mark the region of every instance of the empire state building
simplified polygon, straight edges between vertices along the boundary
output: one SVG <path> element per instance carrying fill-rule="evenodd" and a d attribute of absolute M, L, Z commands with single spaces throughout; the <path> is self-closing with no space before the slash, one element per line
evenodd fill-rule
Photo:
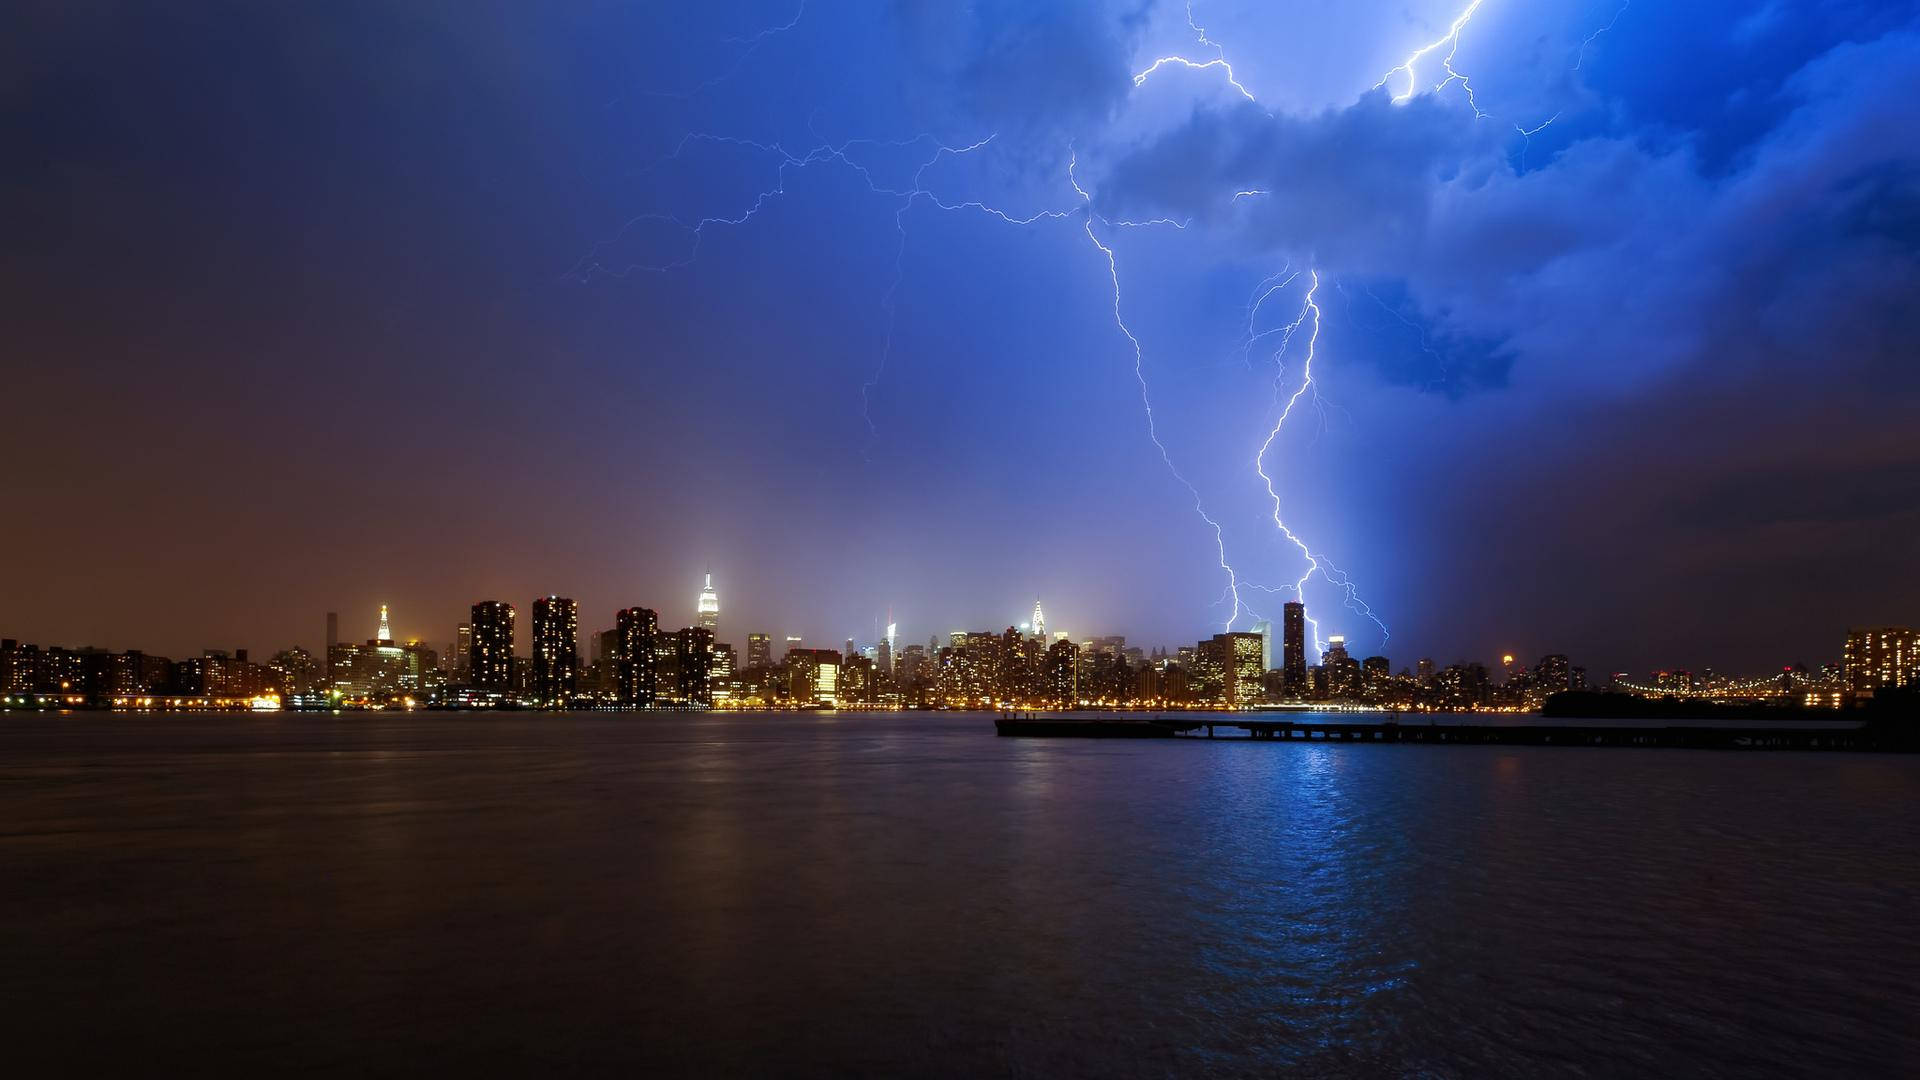
<path fill-rule="evenodd" d="M 720 610 L 717 594 L 713 585 L 711 572 L 705 574 L 705 581 L 697 602 L 697 614 L 696 625 L 712 632 L 717 636 L 717 627 Z"/>

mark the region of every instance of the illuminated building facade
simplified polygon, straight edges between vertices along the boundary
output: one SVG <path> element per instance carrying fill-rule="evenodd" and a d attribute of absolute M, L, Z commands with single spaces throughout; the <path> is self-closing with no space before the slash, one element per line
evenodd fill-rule
<path fill-rule="evenodd" d="M 772 666 L 771 645 L 771 638 L 769 634 L 763 633 L 751 633 L 747 636 L 746 651 L 746 665 L 750 668 L 767 668 Z"/>
<path fill-rule="evenodd" d="M 672 635 L 675 652 L 675 692 L 672 704 L 685 708 L 710 708 L 713 704 L 713 674 L 714 642 L 712 631 L 706 627 L 696 626 L 683 629 Z"/>
<path fill-rule="evenodd" d="M 736 683 L 737 667 L 736 652 L 732 645 L 716 642 L 711 646 L 710 684 L 711 699 L 716 703 L 722 703 L 732 698 Z"/>
<path fill-rule="evenodd" d="M 1849 631 L 1843 656 L 1843 676 L 1848 692 L 1857 697 L 1870 697 L 1878 690 L 1920 685 L 1920 634 L 1908 627 L 1882 627 Z"/>
<path fill-rule="evenodd" d="M 1283 654 L 1282 659 L 1283 683 L 1287 696 L 1295 698 L 1305 697 L 1308 689 L 1305 630 L 1304 603 L 1295 601 L 1286 603 L 1283 610 Z"/>
<path fill-rule="evenodd" d="M 471 640 L 468 665 L 471 685 L 480 689 L 504 693 L 513 690 L 515 608 L 509 603 L 498 601 L 484 601 L 473 605 L 470 615 Z"/>
<path fill-rule="evenodd" d="M 1264 648 L 1262 635 L 1250 632 L 1230 632 L 1216 635 L 1211 639 L 1199 644 L 1196 655 L 1205 674 L 1206 684 L 1214 699 L 1225 707 L 1236 708 L 1257 703 L 1263 693 L 1265 668 L 1263 657 Z"/>
<path fill-rule="evenodd" d="M 1328 638 L 1328 647 L 1322 658 L 1322 667 L 1325 673 L 1327 682 L 1324 693 L 1327 698 L 1338 700 L 1359 697 L 1361 687 L 1360 664 L 1348 653 L 1343 635 L 1333 635 Z"/>
<path fill-rule="evenodd" d="M 578 607 L 574 599 L 548 596 L 534 600 L 532 622 L 532 690 L 538 702 L 545 706 L 563 705 L 577 691 L 579 662 L 577 643 Z"/>
<path fill-rule="evenodd" d="M 789 699 L 792 703 L 831 706 L 837 703 L 839 675 L 842 662 L 841 654 L 833 650 L 789 648 L 784 661 L 788 671 L 789 687 Z"/>
<path fill-rule="evenodd" d="M 711 573 L 707 573 L 696 606 L 696 621 L 695 625 L 708 631 L 709 635 L 717 635 L 720 610 L 717 594 L 714 588 Z"/>
<path fill-rule="evenodd" d="M 616 617 L 615 673 L 617 693 L 621 703 L 628 708 L 649 708 L 655 704 L 657 693 L 657 650 L 658 625 L 656 613 L 649 609 L 636 607 L 619 611 Z"/>

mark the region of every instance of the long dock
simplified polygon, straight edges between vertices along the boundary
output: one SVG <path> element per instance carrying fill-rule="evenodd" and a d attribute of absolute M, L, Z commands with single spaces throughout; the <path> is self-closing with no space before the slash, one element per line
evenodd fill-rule
<path fill-rule="evenodd" d="M 1319 720 L 1274 720 L 1217 716 L 1091 717 L 1007 715 L 996 721 L 997 734 L 1002 737 L 1211 739 L 1217 736 L 1246 741 L 1269 741 L 1459 745 L 1661 748 L 1740 750 L 1814 750 L 1902 752 L 1920 751 L 1920 742 L 1909 732 L 1838 723 L 1820 727 L 1746 726 L 1640 726 L 1546 723 L 1475 724 L 1471 723 Z"/>

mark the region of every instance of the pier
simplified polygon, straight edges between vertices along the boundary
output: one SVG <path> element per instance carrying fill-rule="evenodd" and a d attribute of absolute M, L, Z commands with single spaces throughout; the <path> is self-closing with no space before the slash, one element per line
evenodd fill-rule
<path fill-rule="evenodd" d="M 1231 716 L 1078 717 L 1007 714 L 995 722 L 999 737 L 1225 739 L 1244 741 L 1319 742 L 1389 744 L 1658 748 L 1735 750 L 1810 750 L 1909 752 L 1920 750 L 1920 742 L 1910 730 L 1842 722 L 1816 727 L 1754 724 L 1721 726 L 1681 725 L 1611 725 L 1546 723 L 1482 723 L 1319 720 L 1278 720 Z"/>

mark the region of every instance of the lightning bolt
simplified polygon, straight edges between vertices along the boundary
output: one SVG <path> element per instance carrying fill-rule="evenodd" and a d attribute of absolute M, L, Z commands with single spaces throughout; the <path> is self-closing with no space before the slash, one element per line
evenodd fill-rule
<path fill-rule="evenodd" d="M 1327 558 L 1317 552 L 1288 525 L 1282 515 L 1282 501 L 1272 474 L 1267 471 L 1266 459 L 1301 399 L 1311 394 L 1317 397 L 1313 371 L 1323 315 L 1316 298 L 1321 281 L 1317 268 L 1305 271 L 1309 282 L 1298 315 L 1284 327 L 1255 334 L 1253 339 L 1277 332 L 1281 339 L 1272 359 L 1277 367 L 1274 382 L 1277 403 L 1285 374 L 1283 360 L 1296 335 L 1306 329 L 1306 350 L 1298 381 L 1254 457 L 1256 472 L 1261 477 L 1272 505 L 1271 519 L 1279 533 L 1298 550 L 1306 565 L 1299 578 L 1288 588 L 1304 605 L 1307 582 L 1318 576 L 1343 592 L 1345 605 L 1371 621 L 1381 631 L 1383 646 L 1390 632 L 1361 598 L 1353 581 Z M 1263 281 L 1249 310 L 1249 332 L 1256 324 L 1260 307 L 1274 294 L 1288 287 L 1301 273 L 1284 271 Z M 1315 653 L 1323 650 L 1318 619 L 1305 617 L 1313 632 Z"/>
<path fill-rule="evenodd" d="M 1186 22 L 1197 38 L 1198 43 L 1214 50 L 1214 58 L 1200 61 L 1177 55 L 1158 57 L 1150 65 L 1133 76 L 1133 85 L 1137 88 L 1144 86 L 1150 76 L 1163 67 L 1171 65 L 1193 70 L 1221 69 L 1225 73 L 1226 82 L 1250 103 L 1259 104 L 1250 90 L 1239 81 L 1230 62 L 1226 59 L 1224 47 L 1208 38 L 1204 29 L 1194 21 L 1191 0 L 1185 4 Z"/>
<path fill-rule="evenodd" d="M 1389 70 L 1373 88 L 1382 89 L 1399 74 L 1404 73 L 1406 77 L 1406 90 L 1391 95 L 1393 103 L 1404 103 L 1413 97 L 1418 87 L 1417 67 L 1422 59 L 1444 46 L 1449 49 L 1441 61 L 1447 77 L 1430 88 L 1435 92 L 1456 81 L 1460 83 L 1477 118 L 1482 118 L 1487 115 L 1479 109 L 1468 77 L 1453 68 L 1452 63 L 1458 49 L 1462 32 L 1484 0 L 1472 0 L 1449 26 L 1446 34 L 1414 51 L 1403 63 Z"/>
<path fill-rule="evenodd" d="M 1630 6 L 1632 0 L 1625 0 L 1610 21 L 1587 36 L 1578 47 L 1576 61 L 1572 70 L 1579 71 L 1583 63 L 1587 47 L 1597 38 L 1611 31 Z"/>
<path fill-rule="evenodd" d="M 1207 510 L 1199 489 L 1179 470 L 1159 433 L 1140 340 L 1126 322 L 1117 253 L 1096 228 L 1187 227 L 1192 223 L 1165 217 L 1139 221 L 1104 218 L 1077 177 L 1077 155 L 1070 146 L 1066 180 L 1081 204 L 1075 209 L 1045 209 L 1021 215 L 976 199 L 952 200 L 935 193 L 925 174 L 944 157 L 970 154 L 993 142 L 994 135 L 963 146 L 949 146 L 927 133 L 898 141 L 851 139 L 836 144 L 825 140 L 797 155 L 780 144 L 698 133 L 685 136 L 664 160 L 679 158 L 690 146 L 702 143 L 732 145 L 765 155 L 777 162 L 772 184 L 752 197 L 738 213 L 691 218 L 655 212 L 636 215 L 582 256 L 567 275 L 584 281 L 599 273 L 622 277 L 641 272 L 665 273 L 694 264 L 709 229 L 743 227 L 784 194 L 791 174 L 823 164 L 842 166 L 859 176 L 870 193 L 891 200 L 897 241 L 891 278 L 881 300 L 886 329 L 875 368 L 861 386 L 861 411 L 869 432 L 868 450 L 879 433 L 871 413 L 871 395 L 884 377 L 892 353 L 911 211 L 921 204 L 947 213 L 974 212 L 1017 227 L 1074 217 L 1108 269 L 1114 324 L 1130 347 L 1149 438 L 1170 474 L 1192 497 L 1194 510 L 1213 534 L 1218 564 L 1228 583 L 1221 600 L 1233 600 L 1226 628 L 1230 631 L 1247 607 L 1241 588 L 1290 593 L 1304 600 L 1308 583 L 1317 577 L 1342 592 L 1346 606 L 1375 623 L 1385 639 L 1387 629 L 1360 597 L 1351 579 L 1286 523 L 1277 483 L 1266 462 L 1301 399 L 1311 395 L 1316 406 L 1321 404 L 1313 375 L 1322 315 L 1316 296 L 1321 282 L 1317 269 L 1306 270 L 1310 282 L 1297 317 L 1281 328 L 1260 330 L 1262 305 L 1300 278 L 1290 267 L 1262 282 L 1249 306 L 1246 350 L 1268 335 L 1280 334 L 1274 385 L 1277 418 L 1253 458 L 1272 505 L 1271 517 L 1280 534 L 1297 550 L 1307 566 L 1293 585 L 1275 588 L 1243 580 L 1228 557 L 1222 525 Z M 1405 74 L 1406 90 L 1391 95 L 1394 102 L 1407 102 L 1419 89 L 1418 67 L 1426 57 L 1446 47 L 1441 63 L 1447 76 L 1433 87 L 1434 92 L 1459 81 L 1476 117 L 1483 117 L 1468 76 L 1452 67 L 1463 30 L 1484 0 L 1473 0 L 1442 37 L 1418 49 L 1375 84 L 1377 89 Z M 659 223 L 682 232 L 689 238 L 684 255 L 658 262 L 636 262 L 616 270 L 603 265 L 603 255 L 621 238 L 643 223 Z M 1132 76 L 1136 89 L 1165 67 L 1220 71 L 1229 85 L 1249 102 L 1259 104 L 1227 59 L 1225 49 L 1195 21 L 1190 0 L 1185 17 L 1199 44 L 1213 51 L 1211 57 L 1163 56 Z M 856 147 L 908 147 L 931 146 L 905 187 L 883 184 L 850 153 Z M 790 21 L 729 42 L 746 45 L 731 65 L 682 96 L 690 96 L 732 77 L 764 42 L 797 26 L 807 11 L 804 0 Z M 1284 355 L 1301 332 L 1307 345 L 1299 382 L 1281 405 Z M 1232 193 L 1232 201 L 1269 196 L 1268 189 L 1245 189 Z M 1311 619 L 1316 651 L 1323 649 L 1319 621 Z"/>
<path fill-rule="evenodd" d="M 727 44 L 746 46 L 725 69 L 684 91 L 644 91 L 646 96 L 688 100 L 732 78 L 768 39 L 792 30 L 803 20 L 806 10 L 806 0 L 801 0 L 793 17 L 785 23 L 764 28 L 749 36 L 731 36 L 721 39 Z"/>
<path fill-rule="evenodd" d="M 1227 558 L 1222 527 L 1205 509 L 1200 492 L 1178 469 L 1157 432 L 1157 423 L 1143 369 L 1144 357 L 1141 343 L 1125 322 L 1122 312 L 1121 287 L 1114 250 L 1100 240 L 1094 228 L 1097 217 L 1092 208 L 1092 196 L 1079 183 L 1075 174 L 1078 156 L 1070 151 L 1068 174 L 1070 184 L 1085 203 L 1087 210 L 1083 228 L 1089 240 L 1105 259 L 1112 288 L 1114 323 L 1129 343 L 1133 354 L 1133 368 L 1146 418 L 1149 437 L 1170 473 L 1193 496 L 1193 508 L 1213 533 L 1220 567 L 1227 577 L 1227 588 L 1221 598 L 1232 597 L 1233 607 L 1224 629 L 1230 631 L 1240 616 L 1243 607 L 1238 574 Z"/>

